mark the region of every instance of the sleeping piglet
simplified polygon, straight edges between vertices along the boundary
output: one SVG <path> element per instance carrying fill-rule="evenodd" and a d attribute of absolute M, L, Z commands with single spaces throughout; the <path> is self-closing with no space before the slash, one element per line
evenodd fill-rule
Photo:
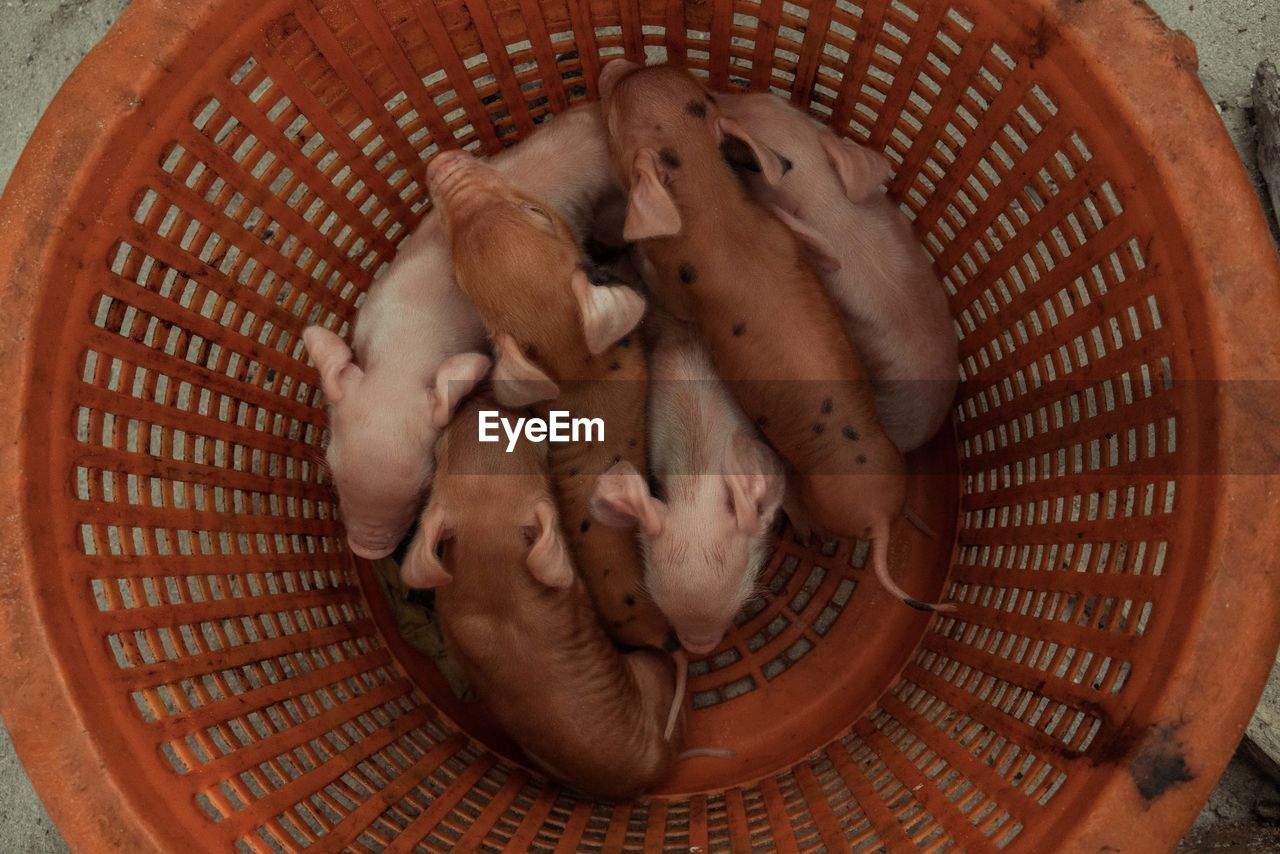
<path fill-rule="evenodd" d="M 571 416 L 603 420 L 604 437 L 549 445 L 549 465 L 573 554 L 608 632 L 621 644 L 665 648 L 674 643 L 666 619 L 642 589 L 643 567 L 635 538 L 630 532 L 592 523 L 589 506 L 598 476 L 624 459 L 642 472 L 645 468 L 645 404 L 647 369 L 641 342 L 626 336 L 642 317 L 646 303 L 633 289 L 616 284 L 595 284 L 582 264 L 580 250 L 563 218 L 524 193 L 492 167 L 460 151 L 437 155 L 428 168 L 428 182 L 449 230 L 457 280 L 476 307 L 495 343 L 494 389 L 499 401 L 509 406 L 534 405 L 535 415 L 547 419 L 551 410 L 567 411 Z"/>
<path fill-rule="evenodd" d="M 758 173 L 745 173 L 753 196 L 767 205 L 802 239 L 826 286 L 847 318 L 851 339 L 872 381 L 881 425 L 903 454 L 926 443 L 944 422 L 953 401 L 959 374 L 958 344 L 945 293 L 905 215 L 880 189 L 891 175 L 888 160 L 879 153 L 840 138 L 828 128 L 770 92 L 717 96 L 718 106 L 770 152 L 779 156 L 783 167 L 779 181 L 771 185 Z"/>
<path fill-rule="evenodd" d="M 441 438 L 437 453 L 438 467 L 430 498 L 401 570 L 407 586 L 437 588 L 435 604 L 446 643 L 478 697 L 535 764 L 594 798 L 628 799 L 662 781 L 674 766 L 679 738 L 668 740 L 663 733 L 675 688 L 669 657 L 652 651 L 619 652 L 601 627 L 586 590 L 575 572 L 548 482 L 542 446 L 520 441 L 510 454 L 498 445 L 478 442 L 479 409 L 497 409 L 491 402 L 465 402 Z"/>
<path fill-rule="evenodd" d="M 330 439 L 325 455 L 336 486 L 350 547 L 359 556 L 375 559 L 391 553 L 413 523 L 432 475 L 431 447 L 454 407 L 489 370 L 484 328 L 469 301 L 456 286 L 447 238 L 439 214 L 433 211 L 405 238 L 389 268 L 373 285 L 355 323 L 352 351 L 336 333 L 316 325 L 304 331 L 304 343 L 319 372 L 329 407 Z M 562 211 L 578 239 L 584 236 L 597 211 L 619 207 L 620 194 L 611 175 L 597 105 L 573 108 L 551 120 L 525 141 L 493 157 L 493 165 L 544 204 Z"/>
<path fill-rule="evenodd" d="M 621 462 L 598 481 L 592 503 L 592 514 L 606 524 L 637 528 L 645 555 L 645 584 L 657 605 L 668 617 L 683 647 L 693 654 L 706 654 L 716 647 L 742 607 L 755 592 L 758 575 L 769 553 L 769 534 L 784 492 L 785 471 L 773 451 L 756 439 L 757 433 L 716 374 L 709 355 L 693 327 L 671 318 L 653 317 L 646 323 L 654 340 L 650 361 L 649 430 L 650 464 L 662 498 L 651 495 L 647 479 L 628 462 Z"/>
<path fill-rule="evenodd" d="M 871 564 L 882 585 L 914 608 L 933 609 L 909 597 L 891 580 L 888 565 L 890 527 L 901 514 L 907 486 L 901 454 L 880 426 L 869 382 L 833 302 L 810 265 L 795 234 L 773 214 L 750 198 L 726 158 L 752 159 L 770 184 L 780 181 L 783 164 L 738 123 L 720 113 L 716 100 L 686 71 L 670 67 L 642 68 L 623 59 L 605 65 L 600 81 L 611 156 L 616 173 L 630 194 L 623 235 L 638 242 L 648 287 L 663 307 L 699 325 L 718 372 L 746 413 L 795 472 L 799 498 L 817 526 L 839 535 L 871 540 Z"/>

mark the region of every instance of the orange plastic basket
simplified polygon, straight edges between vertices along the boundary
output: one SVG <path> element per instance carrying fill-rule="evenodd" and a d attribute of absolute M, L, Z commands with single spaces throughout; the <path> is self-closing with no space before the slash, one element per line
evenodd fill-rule
<path fill-rule="evenodd" d="M 68 842 L 83 850 L 837 850 L 1149 851 L 1169 848 L 1192 820 L 1242 734 L 1278 642 L 1276 446 L 1280 271 L 1250 186 L 1196 74 L 1193 48 L 1134 0 L 898 0 L 662 3 L 601 0 L 220 0 L 137 0 L 59 94 L 24 154 L 0 208 L 5 323 L 0 356 L 14 409 L 0 424 L 3 714 L 31 777 Z M 615 806 L 582 801 L 533 773 L 452 698 L 433 666 L 401 643 L 367 566 L 346 552 L 332 494 L 316 461 L 325 415 L 298 333 L 317 319 L 345 332 L 361 295 L 426 208 L 422 163 L 442 144 L 491 151 L 530 132 L 540 116 L 593 95 L 602 57 L 687 63 L 719 87 L 774 88 L 854 138 L 885 150 L 897 168 L 892 186 L 945 279 L 962 341 L 964 379 L 953 429 L 917 459 L 912 503 L 939 531 L 935 540 L 900 526 L 892 560 L 903 585 L 958 601 L 956 614 L 930 619 L 891 602 L 861 567 L 865 546 L 843 541 L 807 548 L 787 536 L 767 568 L 768 592 L 693 679 L 690 744 L 735 747 L 736 760 L 690 760 L 662 794 Z"/>

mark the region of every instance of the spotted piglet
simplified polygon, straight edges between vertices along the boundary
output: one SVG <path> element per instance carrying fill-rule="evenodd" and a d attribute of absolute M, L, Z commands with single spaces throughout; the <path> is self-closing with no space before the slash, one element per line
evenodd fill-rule
<path fill-rule="evenodd" d="M 436 589 L 436 606 L 445 642 L 480 700 L 532 761 L 553 776 L 599 799 L 630 798 L 664 780 L 676 762 L 679 738 L 667 739 L 663 734 L 674 695 L 674 677 L 669 657 L 649 650 L 621 654 L 601 627 L 563 536 L 540 445 L 524 442 L 508 453 L 498 445 L 478 442 L 479 410 L 496 408 L 491 402 L 468 401 L 444 433 L 438 448 L 438 469 L 429 502 L 401 569 L 405 584 Z"/>
<path fill-rule="evenodd" d="M 605 426 L 603 440 L 550 444 L 549 465 L 572 550 L 607 630 L 622 645 L 664 648 L 674 645 L 666 619 L 643 590 L 641 559 L 632 533 L 593 523 L 588 506 L 599 475 L 623 460 L 645 471 L 645 399 L 648 369 L 640 342 L 628 335 L 644 314 L 645 302 L 634 290 L 616 283 L 594 283 L 581 262 L 580 249 L 562 216 L 521 192 L 498 171 L 460 151 L 437 155 L 428 168 L 429 187 L 444 216 L 450 236 L 458 283 L 472 300 L 494 340 L 496 359 L 493 378 L 500 401 L 509 406 L 534 405 L 534 414 L 547 419 L 553 409 L 567 411 L 574 417 L 600 418 Z"/>
<path fill-rule="evenodd" d="M 662 306 L 699 326 L 717 369 L 746 413 L 795 472 L 798 496 L 816 526 L 839 535 L 871 540 L 871 563 L 882 585 L 909 605 L 927 610 L 935 607 L 913 600 L 892 581 L 888 566 L 890 527 L 902 514 L 906 485 L 902 455 L 880 425 L 868 378 L 832 300 L 809 263 L 796 236 L 778 217 L 751 199 L 726 159 L 750 159 L 770 184 L 779 182 L 784 164 L 739 124 L 721 113 L 715 99 L 686 71 L 670 67 L 643 68 L 621 59 L 607 64 L 599 80 L 614 170 L 630 193 L 624 235 L 639 243 L 647 285 Z"/>
<path fill-rule="evenodd" d="M 880 190 L 892 173 L 884 155 L 838 137 L 830 129 L 771 93 L 717 96 L 721 112 L 737 121 L 754 139 L 782 159 L 781 178 L 771 185 L 757 172 L 743 171 L 754 197 L 764 203 L 800 237 L 847 321 L 850 337 L 872 381 L 880 422 L 892 441 L 905 454 L 929 441 L 945 420 L 953 402 L 959 374 L 958 343 L 945 293 L 903 212 Z"/>

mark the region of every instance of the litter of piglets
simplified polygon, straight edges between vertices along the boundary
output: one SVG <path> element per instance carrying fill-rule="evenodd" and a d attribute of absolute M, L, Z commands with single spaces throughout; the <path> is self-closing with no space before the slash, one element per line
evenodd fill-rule
<path fill-rule="evenodd" d="M 600 72 L 600 102 L 570 108 L 488 161 L 459 150 L 441 151 L 425 164 L 431 208 L 360 308 L 350 346 L 329 328 L 309 328 L 304 339 L 327 399 L 330 419 L 327 455 L 352 553 L 378 562 L 403 627 L 413 625 L 459 694 L 479 703 L 535 769 L 598 799 L 628 799 L 660 785 L 683 760 L 726 761 L 733 755 L 715 744 L 684 744 L 687 660 L 715 654 L 759 584 L 784 513 L 795 532 L 869 541 L 869 566 L 886 592 L 922 612 L 953 608 L 915 598 L 893 581 L 890 526 L 914 518 L 907 504 L 905 456 L 925 444 L 947 421 L 959 374 L 957 343 L 943 290 L 904 215 L 882 190 L 892 173 L 884 156 L 843 139 L 774 95 L 713 93 L 686 70 L 614 60 Z M 414 588 L 431 604 L 428 630 L 406 612 Z M 387 557 L 399 547 L 398 585 Z"/>

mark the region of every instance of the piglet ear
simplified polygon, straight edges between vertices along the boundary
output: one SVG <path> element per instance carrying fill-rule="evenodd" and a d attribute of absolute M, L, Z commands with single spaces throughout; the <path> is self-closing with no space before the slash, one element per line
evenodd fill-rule
<path fill-rule="evenodd" d="M 492 361 L 485 355 L 478 353 L 461 353 L 447 359 L 437 368 L 435 388 L 429 391 L 432 424 L 438 429 L 444 429 L 452 418 L 460 401 L 469 394 L 488 372 Z"/>
<path fill-rule="evenodd" d="M 571 586 L 574 579 L 574 571 L 559 526 L 556 511 L 550 501 L 544 499 L 535 504 L 534 518 L 530 526 L 533 542 L 526 559 L 527 566 L 535 579 L 548 587 L 564 589 Z"/>
<path fill-rule="evenodd" d="M 623 285 L 605 286 L 592 285 L 585 271 L 578 267 L 571 276 L 571 289 L 581 313 L 584 333 L 590 352 L 594 354 L 602 353 L 627 334 L 639 323 L 645 313 L 646 301 L 634 290 Z"/>
<path fill-rule="evenodd" d="M 836 172 L 846 196 L 853 203 L 863 203 L 873 200 L 879 193 L 880 188 L 892 177 L 892 169 L 888 160 L 883 154 L 840 138 L 829 132 L 820 134 L 820 141 L 829 161 Z"/>
<path fill-rule="evenodd" d="M 750 532 L 770 523 L 780 506 L 785 489 L 785 475 L 781 464 L 774 452 L 763 444 L 738 430 L 731 438 L 726 457 L 724 479 L 733 507 L 736 523 L 741 531 Z"/>
<path fill-rule="evenodd" d="M 604 474 L 598 477 L 594 493 L 590 501 L 590 511 L 597 520 L 612 527 L 636 527 L 647 537 L 652 538 L 661 534 L 668 506 L 651 495 L 645 480 L 630 463 L 624 461 L 616 464 Z"/>
<path fill-rule="evenodd" d="M 642 67 L 636 63 L 625 59 L 616 59 L 604 64 L 598 79 L 598 87 L 601 99 L 607 99 L 612 96 L 618 82 L 628 74 Z"/>
<path fill-rule="evenodd" d="M 807 251 L 815 266 L 820 270 L 826 272 L 836 272 L 842 268 L 842 262 L 837 256 L 833 247 L 828 240 L 811 226 L 776 205 L 772 205 L 770 209 L 796 236 Z"/>
<path fill-rule="evenodd" d="M 554 398 L 559 395 L 559 388 L 551 378 L 526 357 L 513 337 L 505 333 L 499 333 L 494 339 L 496 361 L 493 370 L 494 399 L 501 405 L 510 408 L 520 408 L 537 402 Z"/>
<path fill-rule="evenodd" d="M 303 331 L 304 346 L 316 366 L 321 378 L 321 387 L 329 403 L 336 403 L 343 397 L 344 392 L 363 377 L 361 369 L 352 362 L 352 351 L 339 336 L 324 327 L 310 326 Z"/>
<path fill-rule="evenodd" d="M 445 585 L 452 581 L 452 576 L 444 567 L 438 554 L 441 544 L 452 537 L 454 533 L 446 528 L 444 509 L 438 505 L 430 505 L 423 515 L 418 529 L 411 543 L 401 568 L 401 580 L 410 588 L 433 588 Z"/>
<path fill-rule="evenodd" d="M 657 154 L 651 149 L 642 149 L 637 154 L 633 165 L 628 205 L 623 234 L 625 240 L 631 242 L 653 238 L 678 235 L 682 227 L 681 216 L 673 198 L 662 180 L 659 170 Z"/>
<path fill-rule="evenodd" d="M 723 156 L 733 165 L 760 172 L 768 186 L 777 186 L 784 172 L 781 158 L 777 153 L 755 140 L 742 124 L 729 117 L 721 116 L 715 121 Z"/>

